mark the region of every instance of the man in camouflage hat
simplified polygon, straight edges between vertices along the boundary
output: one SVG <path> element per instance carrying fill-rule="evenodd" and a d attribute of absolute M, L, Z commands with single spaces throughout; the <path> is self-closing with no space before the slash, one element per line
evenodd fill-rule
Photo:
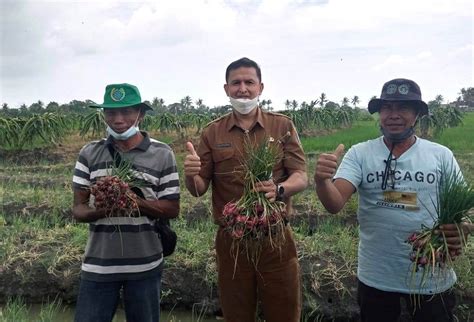
<path fill-rule="evenodd" d="M 333 153 L 321 154 L 317 162 L 314 177 L 317 195 L 327 210 L 333 213 L 339 212 L 356 190 L 359 196 L 358 216 L 360 235 L 358 254 L 358 299 L 362 321 L 378 322 L 398 321 L 401 311 L 400 299 L 405 300 L 414 321 L 453 321 L 453 309 L 455 305 L 455 296 L 452 288 L 457 278 L 452 269 L 443 270 L 436 267 L 423 286 L 418 287 L 423 278 L 423 269 L 413 272 L 410 258 L 411 246 L 406 241 L 409 236 L 423 226 L 433 227 L 436 212 L 432 198 L 437 195 L 439 174 L 444 170 L 459 171 L 459 166 L 451 151 L 442 145 L 415 136 L 414 127 L 418 118 L 428 113 L 428 105 L 422 100 L 419 86 L 412 80 L 399 78 L 391 80 L 383 85 L 381 96 L 370 101 L 368 107 L 370 113 L 379 113 L 382 136 L 353 146 L 347 152 L 338 168 L 338 162 L 343 153 L 344 147 L 341 143 Z M 462 239 L 456 224 L 441 226 L 452 257 L 458 256 L 462 247 Z M 464 239 L 473 227 L 463 223 Z"/>

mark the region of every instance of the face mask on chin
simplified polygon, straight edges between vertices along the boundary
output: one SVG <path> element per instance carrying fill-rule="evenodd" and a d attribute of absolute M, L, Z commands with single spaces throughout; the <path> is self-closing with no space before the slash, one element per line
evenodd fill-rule
<path fill-rule="evenodd" d="M 383 135 L 383 136 L 389 140 L 394 143 L 398 143 L 402 142 L 413 135 L 414 133 L 414 128 L 413 126 L 409 128 L 400 133 L 390 133 L 382 128 L 383 127 L 380 128 Z"/>
<path fill-rule="evenodd" d="M 139 132 L 138 119 L 140 115 L 140 113 L 134 123 L 137 125 L 133 125 L 125 131 L 121 133 L 119 133 L 115 132 L 107 123 L 107 130 L 106 128 L 107 133 L 117 140 L 124 141 L 132 137 L 138 133 Z"/>
<path fill-rule="evenodd" d="M 110 126 L 107 126 L 107 130 L 106 128 L 107 133 L 113 137 L 114 139 L 123 141 L 128 139 L 132 137 L 139 132 L 139 129 L 138 124 L 137 126 L 133 126 L 121 133 L 118 133 L 113 130 Z"/>
<path fill-rule="evenodd" d="M 254 108 L 258 106 L 259 100 L 259 96 L 257 96 L 253 99 L 234 98 L 230 97 L 229 96 L 229 100 L 234 110 L 241 114 L 245 115 L 250 113 Z"/>
<path fill-rule="evenodd" d="M 418 120 L 418 116 L 417 114 L 414 124 L 400 133 L 390 133 L 383 128 L 384 127 L 380 127 L 380 129 L 384 137 L 394 143 L 399 143 L 404 141 L 413 135 L 415 132 L 414 128 Z"/>

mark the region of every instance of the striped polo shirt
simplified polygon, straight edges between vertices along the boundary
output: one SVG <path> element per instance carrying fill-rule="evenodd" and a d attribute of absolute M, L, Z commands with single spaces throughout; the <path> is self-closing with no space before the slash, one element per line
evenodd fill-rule
<path fill-rule="evenodd" d="M 89 236 L 82 265 L 82 278 L 95 281 L 109 281 L 146 278 L 160 271 L 163 259 L 161 242 L 155 228 L 156 220 L 145 216 L 138 217 L 110 217 L 99 219 L 89 224 Z M 132 150 L 120 154 L 123 159 L 130 160 L 133 165 L 133 175 L 137 178 L 147 182 L 140 188 L 146 200 L 157 200 L 161 199 L 178 200 L 180 194 L 178 173 L 174 154 L 170 147 L 164 143 L 150 138 L 146 132 L 141 132 L 144 136 L 143 142 Z M 110 136 L 109 138 L 91 142 L 81 149 L 75 168 L 73 179 L 73 189 L 88 189 L 101 177 L 110 175 L 110 168 L 113 164 L 113 158 L 106 145 L 114 144 Z M 88 205 L 93 207 L 93 194 Z"/>

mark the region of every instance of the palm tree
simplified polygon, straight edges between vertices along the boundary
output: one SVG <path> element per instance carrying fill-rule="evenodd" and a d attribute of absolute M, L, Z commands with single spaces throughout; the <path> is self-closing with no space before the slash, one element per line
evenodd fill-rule
<path fill-rule="evenodd" d="M 357 108 L 357 103 L 358 105 L 360 101 L 358 96 L 356 95 L 352 98 L 351 102 L 355 108 L 356 106 Z"/>
<path fill-rule="evenodd" d="M 203 105 L 203 99 L 197 99 L 195 102 L 196 106 L 198 109 L 202 107 Z"/>
<path fill-rule="evenodd" d="M 341 100 L 342 106 L 348 106 L 349 100 L 347 97 L 343 97 L 342 102 Z"/>
<path fill-rule="evenodd" d="M 295 100 L 294 99 L 291 103 L 291 105 L 294 112 L 298 107 L 298 102 Z"/>
<path fill-rule="evenodd" d="M 290 109 L 291 103 L 289 100 L 290 99 L 287 99 L 284 104 L 285 104 L 285 109 L 288 110 Z"/>
<path fill-rule="evenodd" d="M 51 112 L 57 112 L 59 109 L 59 104 L 56 102 L 52 101 L 45 107 L 46 111 Z"/>
<path fill-rule="evenodd" d="M 38 100 L 38 102 L 32 104 L 29 108 L 29 112 L 34 113 L 41 113 L 43 111 L 44 107 L 44 103 L 40 100 Z"/>
<path fill-rule="evenodd" d="M 198 114 L 199 113 L 208 113 L 209 109 L 210 108 L 203 103 L 203 99 L 197 99 L 195 102 Z"/>
<path fill-rule="evenodd" d="M 181 104 L 183 107 L 185 113 L 189 112 L 193 107 L 192 104 L 192 100 L 190 96 L 188 95 L 181 99 Z"/>
<path fill-rule="evenodd" d="M 3 103 L 2 106 L 2 111 L 4 115 L 7 115 L 9 110 L 9 107 L 7 103 Z"/>
<path fill-rule="evenodd" d="M 164 99 L 156 97 L 154 98 L 153 99 L 151 104 L 153 109 L 153 110 L 160 114 L 166 111 L 165 103 Z"/>
<path fill-rule="evenodd" d="M 269 99 L 267 101 L 267 110 L 272 111 L 273 109 L 272 105 L 271 107 L 272 102 L 272 101 L 273 100 Z"/>
<path fill-rule="evenodd" d="M 28 114 L 28 106 L 27 108 L 26 104 L 22 103 L 24 104 L 21 104 L 20 109 L 19 107 L 20 113 L 21 115 L 25 115 Z"/>
<path fill-rule="evenodd" d="M 327 98 L 325 93 L 321 93 L 320 97 L 319 98 L 319 104 L 321 107 L 325 107 L 324 106 L 327 101 Z"/>

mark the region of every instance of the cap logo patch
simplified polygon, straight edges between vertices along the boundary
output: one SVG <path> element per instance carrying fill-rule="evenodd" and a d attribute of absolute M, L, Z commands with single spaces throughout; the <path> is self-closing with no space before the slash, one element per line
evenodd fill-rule
<path fill-rule="evenodd" d="M 409 88 L 408 84 L 403 84 L 398 87 L 398 92 L 403 95 L 407 95 L 409 92 Z"/>
<path fill-rule="evenodd" d="M 387 87 L 387 91 L 386 89 L 387 94 L 392 95 L 390 94 L 394 94 L 397 90 L 397 85 L 395 84 L 389 84 Z"/>
<path fill-rule="evenodd" d="M 125 97 L 125 90 L 122 88 L 113 88 L 111 91 L 110 95 L 113 101 L 120 101 L 124 99 Z"/>

